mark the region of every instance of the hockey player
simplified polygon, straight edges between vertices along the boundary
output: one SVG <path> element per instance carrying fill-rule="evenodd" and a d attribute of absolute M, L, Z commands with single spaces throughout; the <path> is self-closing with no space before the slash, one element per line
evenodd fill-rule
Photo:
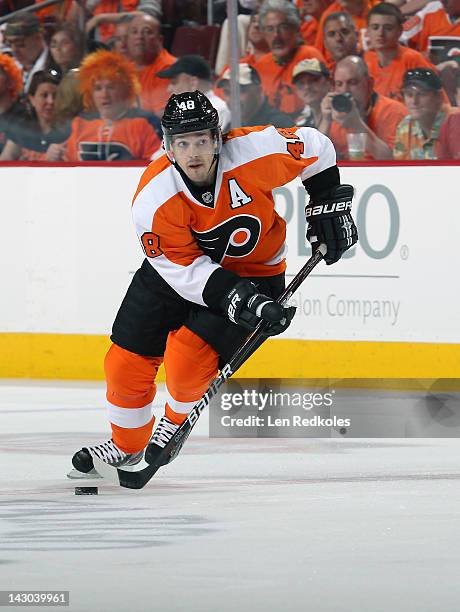
<path fill-rule="evenodd" d="M 288 326 L 296 309 L 281 306 L 274 301 L 284 288 L 285 254 L 285 222 L 274 210 L 273 189 L 300 176 L 311 198 L 306 210 L 308 223 L 307 236 L 314 250 L 322 243 L 327 245 L 326 264 L 334 264 L 357 240 L 357 231 L 350 213 L 353 188 L 349 185 L 341 185 L 333 146 L 328 138 L 313 128 L 276 129 L 272 126 L 233 129 L 222 138 L 217 111 L 203 93 L 196 91 L 170 96 L 162 120 L 165 154 L 150 164 L 143 175 L 133 200 L 132 214 L 137 232 L 146 257 L 133 279 L 116 317 L 111 338 L 113 343 L 105 359 L 108 409 L 113 438 L 105 443 L 81 449 L 73 457 L 74 475 L 94 474 L 93 456 L 117 467 L 131 466 L 139 462 L 152 435 L 153 426 L 152 403 L 155 396 L 155 377 L 162 361 L 166 372 L 166 411 L 154 431 L 147 461 L 167 443 L 216 375 L 220 364 L 225 363 L 261 319 L 269 320 L 267 335 L 281 334 Z"/>

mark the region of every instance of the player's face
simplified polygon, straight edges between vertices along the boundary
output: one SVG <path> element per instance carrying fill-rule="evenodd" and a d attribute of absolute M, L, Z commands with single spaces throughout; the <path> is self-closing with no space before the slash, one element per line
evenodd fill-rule
<path fill-rule="evenodd" d="M 402 28 L 395 17 L 388 15 L 381 15 L 375 14 L 370 17 L 369 23 L 367 31 L 371 48 L 375 50 L 394 49 L 398 46 Z"/>
<path fill-rule="evenodd" d="M 95 108 L 103 119 L 115 120 L 127 108 L 129 104 L 125 94 L 124 87 L 118 82 L 105 79 L 95 81 L 93 88 L 93 100 Z"/>
<path fill-rule="evenodd" d="M 369 104 L 370 97 L 372 90 L 372 80 L 364 75 L 360 74 L 358 70 L 351 66 L 338 66 L 335 72 L 334 79 L 334 93 L 350 93 L 356 102 L 358 106 L 362 110 L 366 109 Z"/>
<path fill-rule="evenodd" d="M 76 45 L 67 32 L 61 31 L 53 35 L 50 44 L 50 51 L 53 58 L 58 65 L 59 66 L 64 69 L 72 65 L 73 61 L 75 60 L 78 53 L 78 50 Z"/>
<path fill-rule="evenodd" d="M 328 21 L 324 28 L 324 43 L 326 48 L 331 54 L 334 60 L 337 62 L 348 55 L 356 54 L 357 38 L 355 29 L 351 27 L 343 17 Z"/>
<path fill-rule="evenodd" d="M 287 59 L 296 47 L 299 33 L 297 28 L 286 21 L 286 16 L 284 13 L 272 11 L 267 13 L 263 27 L 264 36 L 274 57 L 283 61 Z"/>
<path fill-rule="evenodd" d="M 327 77 L 319 75 L 314 75 L 303 73 L 298 76 L 295 80 L 295 86 L 299 96 L 305 104 L 313 105 L 315 106 L 320 105 L 322 100 L 329 90 L 329 80 Z"/>
<path fill-rule="evenodd" d="M 439 92 L 435 91 L 426 90 L 421 87 L 416 86 L 412 86 L 403 90 L 404 102 L 412 118 L 416 119 L 420 121 L 429 120 L 435 117 L 437 113 L 441 108 L 442 102 L 441 94 Z"/>
<path fill-rule="evenodd" d="M 50 83 L 42 83 L 38 86 L 34 95 L 29 95 L 29 100 L 40 122 L 50 123 L 53 119 L 57 86 Z"/>
<path fill-rule="evenodd" d="M 215 152 L 215 142 L 210 129 L 205 131 L 173 136 L 171 148 L 176 162 L 191 181 L 197 185 L 205 185 L 211 182 L 215 167 L 213 163 Z"/>

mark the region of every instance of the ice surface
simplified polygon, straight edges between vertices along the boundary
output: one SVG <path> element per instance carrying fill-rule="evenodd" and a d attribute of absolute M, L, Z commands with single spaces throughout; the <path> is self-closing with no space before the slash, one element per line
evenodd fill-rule
<path fill-rule="evenodd" d="M 103 387 L 99 384 L 72 384 L 4 381 L 0 386 L 0 590 L 70 590 L 70 610 L 81 612 L 228 612 L 300 612 L 456 612 L 460 611 L 460 441 L 456 439 L 208 439 L 205 413 L 178 459 L 161 470 L 143 491 L 131 491 L 93 480 L 100 488 L 98 497 L 75 497 L 75 482 L 65 479 L 73 452 L 82 446 L 108 438 Z"/>

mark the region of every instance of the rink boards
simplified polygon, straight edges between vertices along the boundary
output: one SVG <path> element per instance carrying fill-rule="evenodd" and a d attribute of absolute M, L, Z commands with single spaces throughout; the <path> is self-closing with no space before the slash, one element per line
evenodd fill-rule
<path fill-rule="evenodd" d="M 265 377 L 460 378 L 460 317 L 458 281 L 460 213 L 454 188 L 458 180 L 459 166 L 393 166 L 342 167 L 342 180 L 357 187 L 354 210 L 361 241 L 344 260 L 331 268 L 321 264 L 293 298 L 298 308 L 296 319 L 282 339 L 269 340 L 242 370 L 240 375 Z M 131 222 L 130 201 L 143 168 L 136 167 L 21 167 L 0 167 L 3 220 L 0 231 L 1 275 L 4 289 L 0 307 L 0 377 L 74 378 L 101 379 L 102 363 L 113 318 L 133 274 L 143 257 Z M 311 253 L 304 243 L 304 219 L 305 191 L 299 181 L 276 190 L 277 209 L 286 218 L 288 230 L 288 274 L 295 274 Z"/>

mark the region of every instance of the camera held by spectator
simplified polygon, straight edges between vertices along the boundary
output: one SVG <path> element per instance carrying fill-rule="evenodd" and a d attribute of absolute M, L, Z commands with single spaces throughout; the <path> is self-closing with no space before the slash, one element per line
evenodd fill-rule
<path fill-rule="evenodd" d="M 350 113 L 353 108 L 353 95 L 349 92 L 343 92 L 345 93 L 332 94 L 331 100 L 332 108 L 338 112 L 343 113 Z"/>
<path fill-rule="evenodd" d="M 373 87 L 373 78 L 369 75 L 367 67 L 362 58 L 355 56 L 350 56 L 338 62 L 334 76 L 334 91 L 326 95 L 321 106 L 324 123 L 323 132 L 329 135 L 335 146 L 339 156 L 346 159 L 391 159 L 395 138 L 396 128 L 407 112 L 403 104 L 376 93 Z"/>

